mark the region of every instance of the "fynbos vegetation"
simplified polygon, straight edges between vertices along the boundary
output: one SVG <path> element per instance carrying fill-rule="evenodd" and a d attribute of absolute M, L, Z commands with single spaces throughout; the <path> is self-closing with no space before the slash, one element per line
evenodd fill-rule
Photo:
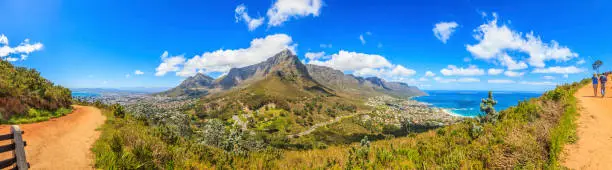
<path fill-rule="evenodd" d="M 421 133 L 411 133 L 407 137 L 387 138 L 373 137 L 364 135 L 353 141 L 362 141 L 357 144 L 347 144 L 331 145 L 315 144 L 319 149 L 301 149 L 286 147 L 294 141 L 302 141 L 302 145 L 309 140 L 318 140 L 323 133 L 334 134 L 324 129 L 337 128 L 355 128 L 349 119 L 324 127 L 314 134 L 294 139 L 255 130 L 249 124 L 245 130 L 238 122 L 253 119 L 248 117 L 240 117 L 226 121 L 216 118 L 201 120 L 186 107 L 169 110 L 150 105 L 127 105 L 125 116 L 111 116 L 119 107 L 113 107 L 105 109 L 110 118 L 102 129 L 102 136 L 93 149 L 96 154 L 96 167 L 104 169 L 130 169 L 134 168 L 151 169 L 192 169 L 220 168 L 225 169 L 317 169 L 321 168 L 342 169 L 377 169 L 381 168 L 418 169 L 439 168 L 443 169 L 480 168 L 521 168 L 534 169 L 558 167 L 558 156 L 564 143 L 575 141 L 575 100 L 572 93 L 583 84 L 577 83 L 558 87 L 539 98 L 520 102 L 517 106 L 498 112 L 491 112 L 495 102 L 492 95 L 482 101 L 486 115 L 497 115 L 486 119 L 495 121 L 478 121 L 474 119 L 467 119 L 459 123 Z M 270 114 L 274 113 L 278 118 L 269 125 L 280 129 L 283 111 L 272 109 Z M 399 128 L 403 131 L 413 131 L 412 125 L 404 120 Z"/>
<path fill-rule="evenodd" d="M 15 67 L 7 61 L 0 60 L 0 111 L 2 123 L 26 123 L 47 120 L 52 117 L 57 117 L 65 114 L 70 113 L 71 97 L 71 93 L 69 89 L 55 85 L 48 80 L 40 76 L 40 73 L 33 69 L 29 69 L 22 67 Z"/>

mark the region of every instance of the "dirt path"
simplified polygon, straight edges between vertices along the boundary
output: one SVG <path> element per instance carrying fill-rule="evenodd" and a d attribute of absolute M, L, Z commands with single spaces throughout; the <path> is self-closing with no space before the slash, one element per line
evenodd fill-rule
<path fill-rule="evenodd" d="M 99 135 L 99 131 L 94 130 L 102 125 L 106 119 L 98 108 L 83 106 L 74 106 L 74 112 L 65 116 L 54 119 L 48 121 L 30 124 L 20 125 L 21 129 L 25 132 L 22 138 L 27 142 L 26 151 L 27 160 L 30 164 L 32 169 L 93 169 L 93 156 L 90 150 L 91 147 Z M 10 126 L 0 126 L 0 134 L 5 134 L 10 132 Z"/>
<path fill-rule="evenodd" d="M 352 117 L 358 115 L 362 114 L 360 113 L 353 113 L 348 115 L 337 117 L 328 121 L 315 124 L 305 131 L 301 132 L 297 134 L 289 135 L 287 136 L 288 138 L 299 137 L 310 134 L 310 133 L 314 132 L 317 128 L 335 123 L 340 121 L 341 120 Z"/>
<path fill-rule="evenodd" d="M 612 169 L 612 86 L 610 86 L 612 83 L 608 83 L 607 88 L 607 95 L 605 98 L 597 97 L 593 97 L 593 88 L 590 84 L 580 89 L 574 96 L 578 99 L 578 103 L 580 107 L 580 116 L 578 119 L 578 129 L 577 131 L 579 139 L 576 143 L 565 147 L 565 161 L 563 165 L 571 169 Z"/>

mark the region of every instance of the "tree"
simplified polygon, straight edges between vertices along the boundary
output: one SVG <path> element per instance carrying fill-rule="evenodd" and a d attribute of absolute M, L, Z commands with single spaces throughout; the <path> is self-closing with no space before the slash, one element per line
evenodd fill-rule
<path fill-rule="evenodd" d="M 596 60 L 592 65 L 593 69 L 596 70 L 599 75 L 599 67 L 604 64 L 603 63 L 601 60 Z"/>
<path fill-rule="evenodd" d="M 484 120 L 487 122 L 491 122 L 495 123 L 499 117 L 499 116 L 498 112 L 496 112 L 494 107 L 497 103 L 497 101 L 493 99 L 492 91 L 489 91 L 487 99 L 482 99 L 481 105 L 480 106 L 480 110 L 485 113 L 485 115 Z"/>

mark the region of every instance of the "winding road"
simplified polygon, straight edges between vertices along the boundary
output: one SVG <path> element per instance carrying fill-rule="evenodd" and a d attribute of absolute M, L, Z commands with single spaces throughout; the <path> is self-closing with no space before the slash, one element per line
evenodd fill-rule
<path fill-rule="evenodd" d="M 296 134 L 289 135 L 287 136 L 288 138 L 299 137 L 310 134 L 310 133 L 314 132 L 317 128 L 335 123 L 340 121 L 346 118 L 349 118 L 363 113 L 353 113 L 348 115 L 337 117 L 328 121 L 322 122 L 315 124 L 306 130 Z"/>
<path fill-rule="evenodd" d="M 90 149 L 99 136 L 100 132 L 95 130 L 104 123 L 106 117 L 102 115 L 100 110 L 94 107 L 84 106 L 75 106 L 72 113 L 62 117 L 52 119 L 48 121 L 36 123 L 19 125 L 24 132 L 23 139 L 27 142 L 26 151 L 26 157 L 31 166 L 31 169 L 93 169 L 93 156 Z M 0 127 L 0 134 L 6 134 L 10 132 L 10 126 L 4 125 Z M 11 156 L 8 151 L 0 155 L 1 159 L 3 160 Z"/>
<path fill-rule="evenodd" d="M 565 159 L 563 165 L 571 169 L 612 169 L 612 86 L 610 86 L 612 83 L 608 83 L 607 89 L 609 94 L 605 97 L 594 97 L 592 85 L 590 84 L 578 90 L 574 96 L 578 99 L 579 111 L 580 115 L 578 119 L 578 125 L 577 129 L 578 137 L 578 141 L 574 144 L 566 146 L 564 151 Z"/>

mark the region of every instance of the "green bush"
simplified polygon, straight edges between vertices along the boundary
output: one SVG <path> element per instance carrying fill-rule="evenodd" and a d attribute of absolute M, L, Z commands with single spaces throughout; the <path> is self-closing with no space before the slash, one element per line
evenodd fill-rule
<path fill-rule="evenodd" d="M 7 119 L 2 119 L 1 118 L 0 123 L 5 124 L 22 124 L 33 123 L 37 122 L 46 121 L 52 118 L 63 116 L 72 112 L 72 109 L 66 108 L 61 108 L 54 111 L 53 112 L 45 110 L 42 110 L 30 108 L 27 112 L 26 114 L 22 114 L 14 115 Z"/>
<path fill-rule="evenodd" d="M 72 102 L 71 92 L 69 89 L 55 85 L 48 80 L 42 77 L 39 72 L 33 69 L 27 69 L 23 67 L 15 67 L 10 63 L 0 59 L 0 111 L 2 113 L 2 118 L 7 119 L 15 115 L 25 116 L 29 113 L 30 109 L 53 111 L 62 108 L 69 108 Z"/>
<path fill-rule="evenodd" d="M 111 104 L 111 109 L 114 116 L 120 118 L 126 117 L 125 116 L 125 111 L 124 107 L 119 104 L 113 104 L 112 106 Z"/>
<path fill-rule="evenodd" d="M 558 161 L 563 145 L 576 139 L 575 129 L 576 103 L 573 93 L 585 84 L 575 83 L 561 86 L 539 98 L 520 102 L 518 105 L 499 112 L 495 122 L 470 120 L 422 133 L 412 133 L 407 137 L 371 142 L 366 137 L 368 130 L 364 128 L 364 133 L 349 134 L 357 140 L 362 139 L 360 144 L 328 146 L 321 143 L 322 140 L 342 140 L 328 127 L 322 127 L 311 135 L 290 140 L 282 131 L 292 128 L 290 116 L 298 116 L 288 113 L 282 117 L 280 113 L 272 116 L 264 114 L 255 115 L 252 119 L 263 122 L 252 128 L 260 127 L 266 130 L 273 130 L 280 133 L 269 134 L 264 131 L 256 131 L 252 134 L 230 126 L 231 123 L 222 119 L 209 119 L 209 122 L 200 122 L 197 118 L 186 122 L 183 116 L 184 112 L 147 111 L 141 114 L 124 111 L 127 116 L 118 116 L 110 109 L 103 111 L 109 119 L 103 127 L 101 136 L 92 149 L 96 156 L 96 168 L 105 169 L 560 169 Z M 370 129 L 397 130 L 369 122 L 358 121 Z M 408 120 L 403 120 L 401 126 L 402 130 L 409 131 L 412 127 Z M 311 111 L 320 110 L 317 103 L 304 107 Z M 201 140 L 207 135 L 216 136 L 208 140 Z M 312 120 L 313 114 L 303 113 Z M 270 145 L 259 145 L 261 140 Z M 375 140 L 383 137 L 370 136 Z"/>

